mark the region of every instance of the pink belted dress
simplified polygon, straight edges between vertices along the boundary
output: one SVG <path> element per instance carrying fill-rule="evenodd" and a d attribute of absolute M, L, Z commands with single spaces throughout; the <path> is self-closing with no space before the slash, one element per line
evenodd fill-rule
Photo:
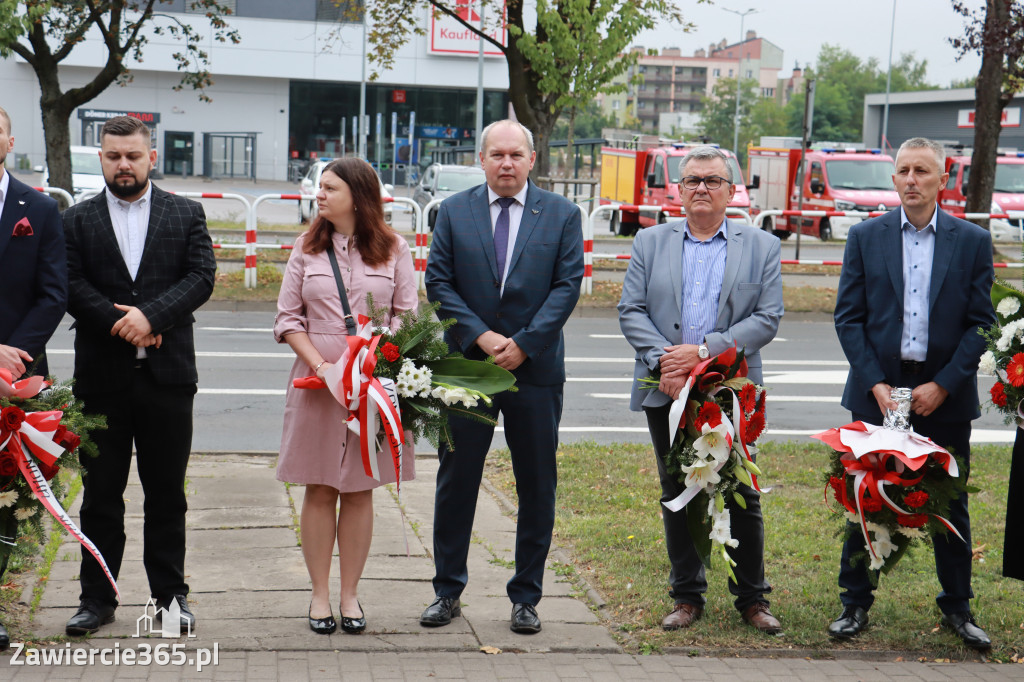
<path fill-rule="evenodd" d="M 292 379 L 314 375 L 314 370 L 297 357 L 288 380 L 282 439 L 276 475 L 278 480 L 298 484 L 317 484 L 330 486 L 341 492 L 355 492 L 371 489 L 396 480 L 394 466 L 386 449 L 377 453 L 381 480 L 377 481 L 365 473 L 361 458 L 359 437 L 346 426 L 347 410 L 326 390 L 295 389 Z M 337 364 L 346 348 L 346 328 L 335 277 L 326 251 L 311 255 L 303 252 L 305 233 L 297 238 L 286 268 L 279 296 L 273 336 L 280 343 L 285 343 L 285 335 L 304 331 L 325 360 Z M 368 314 L 366 295 L 372 293 L 375 306 L 390 308 L 384 322 L 397 330 L 400 313 L 416 308 L 418 301 L 416 281 L 409 247 L 404 238 L 396 234 L 392 257 L 385 263 L 375 266 L 366 265 L 352 244 L 353 238 L 334 232 L 333 244 L 353 315 Z M 406 442 L 403 448 L 403 481 L 415 478 L 414 450 L 410 432 L 406 431 Z"/>

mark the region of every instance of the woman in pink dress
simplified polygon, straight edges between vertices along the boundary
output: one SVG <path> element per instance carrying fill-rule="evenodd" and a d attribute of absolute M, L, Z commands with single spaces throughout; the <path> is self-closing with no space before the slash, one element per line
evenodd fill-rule
<path fill-rule="evenodd" d="M 326 369 L 339 360 L 347 346 L 344 315 L 335 276 L 325 248 L 332 243 L 353 315 L 367 314 L 366 293 L 372 293 L 375 306 L 389 309 L 384 321 L 396 330 L 400 314 L 417 306 L 418 299 L 412 259 L 407 242 L 385 224 L 379 192 L 379 181 L 373 168 L 360 159 L 345 158 L 332 161 L 322 173 L 317 199 L 319 214 L 307 232 L 299 236 L 287 265 L 280 293 L 274 331 L 277 341 L 287 343 L 298 355 L 289 377 L 277 479 L 306 486 L 300 518 L 303 554 L 313 587 L 308 617 L 312 631 L 328 635 L 338 627 L 331 609 L 329 578 L 335 539 L 339 550 L 341 627 L 347 633 L 364 631 L 366 622 L 356 591 L 371 545 L 373 521 L 372 489 L 396 479 L 389 453 L 379 452 L 380 482 L 364 473 L 358 436 L 344 425 L 348 413 L 327 390 L 294 389 L 292 379 L 315 374 L 322 379 Z M 403 481 L 415 476 L 411 437 L 403 450 Z"/>

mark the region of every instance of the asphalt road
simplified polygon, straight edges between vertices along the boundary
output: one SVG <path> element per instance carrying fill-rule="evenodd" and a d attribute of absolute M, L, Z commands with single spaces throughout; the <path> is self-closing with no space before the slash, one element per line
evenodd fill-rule
<path fill-rule="evenodd" d="M 294 356 L 287 346 L 274 343 L 271 331 L 275 314 L 271 312 L 228 312 L 201 310 L 197 313 L 196 334 L 200 383 L 195 405 L 194 451 L 276 451 L 279 446 L 285 387 Z M 810 442 L 808 435 L 849 422 L 849 414 L 838 404 L 848 368 L 828 317 L 791 315 L 783 319 L 778 338 L 763 351 L 765 382 L 769 389 L 767 438 Z M 649 442 L 644 415 L 627 410 L 632 368 L 632 351 L 620 333 L 615 316 L 596 317 L 573 316 L 566 328 L 567 374 L 560 438 L 565 442 L 589 439 L 604 443 L 623 441 Z M 71 376 L 73 365 L 73 333 L 67 316 L 48 346 L 51 370 L 59 377 Z M 974 441 L 1012 443 L 1013 432 L 994 411 L 975 422 Z M 983 400 L 993 380 L 982 376 L 979 389 Z M 499 429 L 494 442 L 497 448 L 505 444 Z M 417 445 L 424 452 L 428 444 Z"/>

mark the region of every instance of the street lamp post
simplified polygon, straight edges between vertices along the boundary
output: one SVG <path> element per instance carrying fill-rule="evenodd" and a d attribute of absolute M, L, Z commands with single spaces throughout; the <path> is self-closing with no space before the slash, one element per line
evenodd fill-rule
<path fill-rule="evenodd" d="M 736 86 L 737 90 L 736 95 L 736 101 L 734 119 L 734 131 L 733 152 L 738 154 L 738 137 L 740 122 L 740 110 L 741 94 L 742 72 L 742 48 L 741 50 L 737 71 Z M 740 45 L 744 42 L 744 22 L 746 16 L 757 12 L 756 8 L 750 8 L 745 11 L 738 11 L 722 7 L 723 10 L 741 16 Z"/>
<path fill-rule="evenodd" d="M 894 32 L 896 12 L 896 0 L 893 0 L 893 7 L 890 36 L 890 44 L 886 86 L 885 101 L 883 113 L 883 119 L 880 146 L 883 154 L 886 153 L 888 117 L 889 111 L 889 101 L 891 85 L 892 61 L 892 57 L 894 38 Z"/>

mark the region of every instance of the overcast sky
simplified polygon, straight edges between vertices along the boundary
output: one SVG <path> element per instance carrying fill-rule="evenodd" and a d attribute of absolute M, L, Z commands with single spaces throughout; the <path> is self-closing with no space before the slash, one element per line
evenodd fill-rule
<path fill-rule="evenodd" d="M 740 37 L 740 17 L 723 9 L 743 11 L 753 8 L 758 12 L 747 15 L 743 24 L 744 31 L 751 29 L 784 50 L 783 76 L 789 76 L 795 61 L 802 66 L 816 62 L 822 44 L 840 45 L 864 60 L 875 56 L 882 70 L 887 68 L 894 1 L 895 5 L 895 40 L 893 44 L 893 60 L 897 60 L 901 53 L 912 52 L 918 60 L 927 60 L 928 82 L 947 88 L 951 80 L 975 76 L 980 66 L 980 57 L 970 54 L 959 61 L 947 38 L 963 34 L 964 20 L 955 13 L 949 0 L 715 0 L 714 4 L 699 4 L 694 0 L 677 0 L 686 19 L 697 26 L 690 34 L 668 26 L 643 33 L 637 43 L 649 48 L 681 47 L 683 55 L 692 55 L 695 50 L 725 38 L 732 44 Z M 984 0 L 967 0 L 971 7 L 984 7 Z"/>

